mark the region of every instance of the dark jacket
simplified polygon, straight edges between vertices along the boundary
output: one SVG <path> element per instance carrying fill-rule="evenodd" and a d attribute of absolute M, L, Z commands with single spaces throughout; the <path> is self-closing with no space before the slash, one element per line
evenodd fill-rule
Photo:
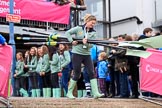
<path fill-rule="evenodd" d="M 115 52 L 117 53 L 112 54 L 115 56 L 115 71 L 126 72 L 124 71 L 128 72 L 129 70 L 128 59 L 126 55 L 125 57 L 126 51 L 127 50 L 119 49 Z"/>
<path fill-rule="evenodd" d="M 148 38 L 150 37 L 144 36 L 146 35 L 142 35 L 137 39 L 139 40 Z"/>

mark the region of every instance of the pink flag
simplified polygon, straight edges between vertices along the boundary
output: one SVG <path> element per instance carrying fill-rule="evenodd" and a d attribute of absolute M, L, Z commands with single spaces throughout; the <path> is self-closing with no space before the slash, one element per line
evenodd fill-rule
<path fill-rule="evenodd" d="M 153 54 L 146 59 L 142 58 L 141 57 L 140 64 L 141 64 L 140 71 L 140 89 L 142 90 L 151 92 L 156 93 L 162 95 L 162 51 L 152 49 L 148 49 L 147 51 L 152 53 Z"/>
<path fill-rule="evenodd" d="M 65 5 L 61 6 L 58 5 L 54 3 L 50 2 L 45 2 L 42 0 L 36 1 L 38 0 L 14 0 L 14 14 L 16 15 L 20 15 L 21 17 L 21 19 L 32 20 L 37 21 L 50 22 L 62 24 L 67 24 L 69 23 L 70 13 L 70 4 Z M 0 0 L 0 16 L 2 17 L 6 17 L 6 13 L 7 15 L 9 12 L 9 0 Z"/>
<path fill-rule="evenodd" d="M 0 96 L 4 97 L 5 99 L 8 95 L 8 92 L 9 78 L 11 68 L 12 56 L 12 47 L 11 47 L 8 45 L 3 45 L 5 46 L 0 45 Z"/>

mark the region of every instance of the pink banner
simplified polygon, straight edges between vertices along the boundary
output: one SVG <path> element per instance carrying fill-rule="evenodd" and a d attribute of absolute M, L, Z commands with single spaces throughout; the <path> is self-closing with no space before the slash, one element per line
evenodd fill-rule
<path fill-rule="evenodd" d="M 148 59 L 141 58 L 140 65 L 141 66 L 140 69 L 140 89 L 142 90 L 151 92 L 156 93 L 162 95 L 162 51 L 151 49 L 146 50 L 149 52 L 152 52 L 152 55 L 147 58 Z"/>
<path fill-rule="evenodd" d="M 5 99 L 8 95 L 8 92 L 9 78 L 11 68 L 12 54 L 12 48 L 10 46 L 6 45 L 4 46 L 0 45 L 0 96 L 4 97 Z"/>
<path fill-rule="evenodd" d="M 14 14 L 22 16 L 21 17 L 21 19 L 32 20 L 39 21 L 50 22 L 63 24 L 67 24 L 69 23 L 70 11 L 70 6 L 69 4 L 61 6 L 58 5 L 51 2 L 47 2 L 34 0 L 14 0 Z M 7 15 L 9 12 L 9 0 L 0 0 L 0 16 L 2 17 L 6 17 L 6 13 Z"/>

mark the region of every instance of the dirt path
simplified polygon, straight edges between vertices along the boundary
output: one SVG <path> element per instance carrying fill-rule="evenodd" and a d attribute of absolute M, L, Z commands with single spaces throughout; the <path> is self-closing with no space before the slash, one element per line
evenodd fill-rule
<path fill-rule="evenodd" d="M 162 108 L 162 106 L 151 103 L 140 99 L 114 99 L 110 98 L 94 99 L 87 98 L 77 99 L 73 99 L 61 98 L 57 99 L 51 98 L 27 98 L 15 97 L 11 97 L 10 99 L 11 105 L 12 103 L 13 108 Z"/>

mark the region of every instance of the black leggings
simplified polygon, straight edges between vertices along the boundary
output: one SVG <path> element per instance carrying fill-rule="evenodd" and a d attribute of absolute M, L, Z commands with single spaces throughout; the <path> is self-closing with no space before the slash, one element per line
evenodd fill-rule
<path fill-rule="evenodd" d="M 20 91 L 20 78 L 15 78 L 15 93 L 16 91 L 15 96 L 20 96 L 19 89 Z"/>
<path fill-rule="evenodd" d="M 27 77 L 23 77 L 25 76 L 21 77 L 20 78 L 20 87 L 26 90 L 27 90 Z"/>
<path fill-rule="evenodd" d="M 43 81 L 42 86 L 44 88 L 51 88 L 51 84 L 50 77 L 51 73 L 49 71 L 47 74 L 46 72 L 44 76 L 42 76 L 42 83 Z"/>
<path fill-rule="evenodd" d="M 81 73 L 81 77 L 79 79 L 77 83 L 77 89 L 80 90 L 85 90 L 85 84 L 83 80 L 83 73 Z"/>
<path fill-rule="evenodd" d="M 56 73 L 52 73 L 51 76 L 51 82 L 52 88 L 59 88 L 59 79 L 57 71 Z"/>
<path fill-rule="evenodd" d="M 73 69 L 74 75 L 72 79 L 75 81 L 77 81 L 78 80 L 81 73 L 81 64 L 83 63 L 86 69 L 87 69 L 87 73 L 88 73 L 90 79 L 94 79 L 95 78 L 94 67 L 92 62 L 91 57 L 90 55 L 83 55 L 75 54 L 73 53 L 72 57 Z"/>
<path fill-rule="evenodd" d="M 30 79 L 32 89 L 38 89 L 39 88 L 38 83 L 38 76 L 37 78 L 38 74 L 39 73 L 33 72 L 31 72 L 29 77 L 29 81 Z"/>

